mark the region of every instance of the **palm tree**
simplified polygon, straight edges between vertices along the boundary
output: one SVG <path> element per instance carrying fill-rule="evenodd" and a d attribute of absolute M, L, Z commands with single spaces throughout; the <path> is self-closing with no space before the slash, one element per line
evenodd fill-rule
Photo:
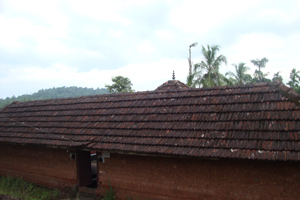
<path fill-rule="evenodd" d="M 260 59 L 262 60 L 257 59 L 255 60 L 251 60 L 252 63 L 260 69 L 258 71 L 261 71 L 261 68 L 264 68 L 265 67 L 267 62 L 268 62 L 268 59 L 264 57 L 265 58 Z"/>
<path fill-rule="evenodd" d="M 262 83 L 268 83 L 272 82 L 271 80 L 267 78 L 267 77 L 269 73 L 268 71 L 268 73 L 264 73 L 258 70 L 255 70 L 253 78 L 251 82 L 251 84 Z"/>
<path fill-rule="evenodd" d="M 196 74 L 192 73 L 188 75 L 187 78 L 187 84 L 186 85 L 190 87 L 194 87 L 196 86 L 193 86 L 194 80 L 193 82 L 195 75 Z"/>
<path fill-rule="evenodd" d="M 265 75 L 264 77 L 265 73 L 264 75 L 262 71 L 261 73 L 261 68 L 264 68 L 265 67 L 267 62 L 268 62 L 268 59 L 264 57 L 265 58 L 260 59 L 262 60 L 257 59 L 255 60 L 251 60 L 251 61 L 254 65 L 258 67 L 258 72 L 256 69 L 255 71 L 255 75 L 258 80 L 257 82 L 264 82 L 263 80 L 265 79 Z"/>
<path fill-rule="evenodd" d="M 235 73 L 231 72 L 231 71 L 226 73 L 225 75 L 227 76 L 227 75 L 234 78 L 233 81 L 234 84 L 236 85 L 240 85 L 249 84 L 251 82 L 252 78 L 250 74 L 247 74 L 248 69 L 249 71 L 249 67 L 247 67 L 245 63 L 239 63 L 238 65 L 234 64 L 233 65 L 235 68 Z"/>
<path fill-rule="evenodd" d="M 225 56 L 221 55 L 217 56 L 217 52 L 219 51 L 219 47 L 218 45 L 214 45 L 210 47 L 211 46 L 207 45 L 207 50 L 203 45 L 202 48 L 202 53 L 204 57 L 204 61 L 203 59 L 200 63 L 194 65 L 194 77 L 196 77 L 195 83 L 192 84 L 204 87 L 209 87 L 218 86 L 222 85 L 224 76 L 223 75 L 219 73 L 219 68 L 222 63 L 223 63 L 227 64 L 227 60 Z M 207 73 L 202 73 L 205 71 Z"/>
<path fill-rule="evenodd" d="M 287 84 L 292 88 L 298 92 L 300 91 L 299 82 L 300 84 L 300 71 L 296 71 L 296 70 L 297 69 L 293 68 L 290 74 L 290 79 L 291 79 Z"/>
<path fill-rule="evenodd" d="M 283 79 L 281 75 L 280 76 L 280 72 L 276 72 L 278 73 L 275 73 L 272 79 L 273 82 L 282 82 Z"/>

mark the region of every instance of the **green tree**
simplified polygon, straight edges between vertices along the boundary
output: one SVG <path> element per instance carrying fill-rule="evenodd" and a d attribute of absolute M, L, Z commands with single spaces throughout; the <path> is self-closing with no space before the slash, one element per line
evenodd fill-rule
<path fill-rule="evenodd" d="M 242 85 L 251 83 L 252 78 L 250 74 L 247 74 L 248 69 L 249 71 L 249 67 L 247 67 L 245 63 L 240 63 L 237 65 L 238 64 L 233 64 L 233 65 L 235 68 L 235 73 L 234 73 L 230 71 L 225 74 L 225 75 L 234 78 L 232 79 L 231 79 L 234 85 Z"/>
<path fill-rule="evenodd" d="M 290 80 L 287 84 L 297 92 L 300 93 L 300 85 L 299 87 L 300 81 L 300 71 L 296 71 L 296 70 L 297 69 L 293 68 L 290 74 Z"/>
<path fill-rule="evenodd" d="M 271 80 L 267 78 L 267 77 L 269 73 L 263 73 L 262 71 L 256 70 L 255 71 L 254 76 L 251 82 L 252 84 L 261 83 L 270 83 L 271 81 Z"/>
<path fill-rule="evenodd" d="M 217 55 L 218 52 L 220 48 L 217 44 L 212 46 L 207 45 L 207 50 L 203 45 L 202 48 L 202 54 L 204 58 L 200 63 L 194 65 L 193 75 L 194 80 L 192 86 L 206 87 L 210 87 L 223 85 L 225 81 L 224 80 L 225 77 L 221 74 L 219 72 L 219 68 L 222 63 L 223 63 L 227 64 L 227 60 L 225 56 L 221 55 Z"/>
<path fill-rule="evenodd" d="M 105 85 L 105 86 L 110 93 L 117 93 L 130 92 L 134 92 L 134 91 L 131 86 L 132 86 L 132 84 L 129 78 L 121 76 L 115 76 L 117 77 L 113 77 L 112 80 L 113 84 L 111 85 Z"/>
<path fill-rule="evenodd" d="M 6 99 L 1 99 L 0 97 L 0 108 L 1 108 L 13 102 L 14 101 L 27 101 L 45 99 L 61 98 L 76 97 L 83 96 L 96 95 L 107 94 L 109 93 L 107 89 L 101 88 L 102 89 L 97 88 L 96 90 L 92 88 L 85 88 L 73 86 L 74 87 L 67 87 L 63 86 L 63 87 L 54 88 L 46 89 L 42 89 L 37 92 L 32 94 L 32 95 L 25 94 L 17 97 L 13 96 L 11 98 L 7 97 Z"/>
<path fill-rule="evenodd" d="M 195 87 L 194 84 L 194 79 L 195 75 L 193 72 L 191 75 L 190 73 L 187 77 L 187 84 L 186 85 L 190 87 Z"/>
<path fill-rule="evenodd" d="M 282 82 L 283 79 L 281 75 L 280 76 L 280 72 L 276 72 L 278 73 L 275 73 L 272 79 L 273 82 Z"/>
<path fill-rule="evenodd" d="M 257 59 L 255 60 L 251 60 L 252 63 L 260 69 L 258 71 L 261 71 L 261 68 L 264 68 L 265 67 L 267 62 L 268 62 L 268 59 L 264 57 L 265 58 L 260 59 L 262 60 Z"/>
<path fill-rule="evenodd" d="M 268 82 L 271 80 L 266 79 L 266 77 L 268 74 L 269 73 L 264 74 L 260 69 L 265 67 L 267 62 L 268 62 L 268 59 L 264 57 L 264 58 L 261 59 L 251 60 L 251 64 L 252 63 L 259 68 L 257 69 L 259 70 L 255 70 L 254 78 L 254 82 L 256 83 L 263 82 Z"/>

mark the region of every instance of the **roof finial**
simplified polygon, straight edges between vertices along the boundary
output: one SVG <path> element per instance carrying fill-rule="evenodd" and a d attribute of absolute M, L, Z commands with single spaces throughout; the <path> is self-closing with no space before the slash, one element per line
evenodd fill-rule
<path fill-rule="evenodd" d="M 175 80 L 175 73 L 173 69 L 173 72 L 172 79 Z"/>

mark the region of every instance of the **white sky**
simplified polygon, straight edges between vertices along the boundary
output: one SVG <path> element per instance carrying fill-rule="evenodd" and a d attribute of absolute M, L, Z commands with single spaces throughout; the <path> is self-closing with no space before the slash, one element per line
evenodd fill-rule
<path fill-rule="evenodd" d="M 249 60 L 266 57 L 270 60 L 262 72 L 270 72 L 269 79 L 279 70 L 284 79 L 284 83 L 288 82 L 290 72 L 293 68 L 300 69 L 300 0 L 258 0 L 244 1 L 236 0 L 174 1 L 160 0 L 156 1 L 134 0 L 121 1 L 113 0 L 58 1 L 0 0 L 0 98 L 22 95 L 36 92 L 40 89 L 65 86 L 104 88 L 105 84 L 111 84 L 111 77 L 120 75 L 130 78 L 136 91 L 153 90 L 166 81 L 171 79 L 173 70 L 175 70 L 176 79 L 185 83 L 188 72 L 188 46 L 197 41 L 199 46 L 192 48 L 192 57 L 194 64 L 201 60 L 201 46 L 212 45 L 217 45 L 221 46 L 220 53 L 227 57 L 229 65 L 221 67 L 221 72 L 233 71 L 232 63 L 244 62 L 252 69 L 248 72 L 253 75 L 255 68 Z"/>

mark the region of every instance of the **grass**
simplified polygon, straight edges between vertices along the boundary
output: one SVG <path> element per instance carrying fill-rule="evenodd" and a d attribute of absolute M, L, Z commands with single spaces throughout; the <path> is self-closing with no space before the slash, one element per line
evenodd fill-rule
<path fill-rule="evenodd" d="M 112 187 L 111 185 L 110 185 L 108 190 L 106 190 L 102 199 L 100 200 L 117 200 L 116 197 L 116 192 Z M 139 199 L 129 197 L 128 195 L 126 198 L 126 200 L 137 200 Z"/>
<path fill-rule="evenodd" d="M 50 189 L 37 186 L 29 182 L 24 180 L 21 178 L 15 178 L 7 176 L 0 176 L 0 194 L 2 194 L 22 199 L 23 200 L 51 200 L 58 199 L 59 193 L 59 191 L 57 190 Z"/>
<path fill-rule="evenodd" d="M 101 200 L 116 200 L 116 193 L 114 189 L 113 189 L 111 185 L 110 185 L 108 190 L 106 190 L 104 196 Z"/>
<path fill-rule="evenodd" d="M 0 176 L 0 194 L 1 194 L 17 198 L 24 200 L 54 200 L 63 198 L 65 199 L 67 193 L 63 193 L 60 191 L 56 189 L 52 189 L 41 187 L 27 181 L 23 180 L 23 179 L 18 177 L 18 178 L 7 176 Z M 105 192 L 103 198 L 100 200 L 117 200 L 116 197 L 116 193 L 115 189 L 111 186 L 109 186 L 109 187 Z M 72 193 L 67 196 L 72 198 L 71 199 L 75 198 L 79 200 L 79 196 L 78 188 L 74 186 Z M 132 198 L 126 197 L 127 200 L 133 200 Z M 76 198 L 76 194 L 77 194 L 77 198 Z"/>

